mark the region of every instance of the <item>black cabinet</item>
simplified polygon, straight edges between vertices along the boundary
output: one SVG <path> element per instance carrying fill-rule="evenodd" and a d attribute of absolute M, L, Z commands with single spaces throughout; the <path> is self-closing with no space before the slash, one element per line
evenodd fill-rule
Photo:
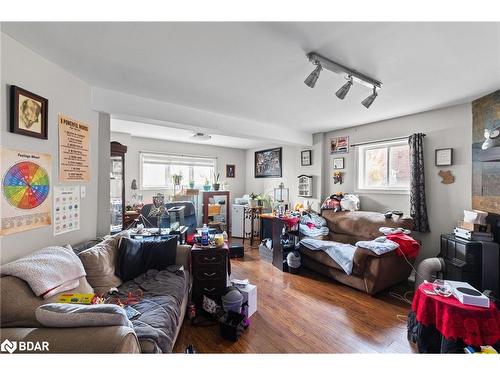
<path fill-rule="evenodd" d="M 220 298 L 225 290 L 227 285 L 228 263 L 228 253 L 227 249 L 191 249 L 191 269 L 193 281 L 192 290 L 192 300 L 197 307 L 201 307 L 204 295 L 220 303 Z"/>
<path fill-rule="evenodd" d="M 471 241 L 457 237 L 451 234 L 441 235 L 441 251 L 439 256 L 443 258 L 446 264 L 444 275 L 445 279 L 462 281 L 467 282 L 482 292 L 487 289 L 494 291 L 498 296 L 500 287 L 499 282 L 499 245 L 493 242 Z"/>

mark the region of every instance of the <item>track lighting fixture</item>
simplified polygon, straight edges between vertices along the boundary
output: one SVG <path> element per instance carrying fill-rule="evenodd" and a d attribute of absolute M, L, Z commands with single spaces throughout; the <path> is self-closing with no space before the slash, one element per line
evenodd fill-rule
<path fill-rule="evenodd" d="M 348 76 L 347 79 L 348 80 L 335 94 L 339 99 L 343 100 L 349 91 L 352 85 L 353 85 L 353 81 L 351 76 Z"/>
<path fill-rule="evenodd" d="M 337 74 L 347 75 L 348 82 L 343 85 L 336 93 L 336 96 L 340 99 L 344 99 L 354 82 L 361 84 L 368 87 L 373 88 L 373 93 L 361 102 L 365 107 L 369 108 L 378 95 L 377 90 L 381 88 L 382 84 L 381 82 L 353 69 L 325 58 L 311 51 L 307 56 L 309 59 L 316 67 L 312 73 L 307 78 L 304 82 L 306 85 L 312 88 L 314 87 L 322 69 L 328 70 Z"/>
<path fill-rule="evenodd" d="M 316 67 L 310 74 L 306 79 L 304 82 L 308 87 L 313 88 L 314 88 L 317 81 L 319 77 L 321 70 L 322 72 L 322 67 L 320 63 L 316 63 L 317 66 Z"/>
<path fill-rule="evenodd" d="M 362 105 L 366 107 L 367 108 L 369 108 L 372 104 L 378 95 L 376 89 L 375 85 L 373 88 L 373 93 L 365 99 L 362 101 Z"/>

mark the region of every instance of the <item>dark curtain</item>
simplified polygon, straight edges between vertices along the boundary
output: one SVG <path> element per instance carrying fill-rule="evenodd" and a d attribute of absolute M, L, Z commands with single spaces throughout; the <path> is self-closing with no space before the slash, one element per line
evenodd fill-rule
<path fill-rule="evenodd" d="M 426 204 L 425 187 L 424 160 L 424 150 L 423 143 L 425 135 L 426 134 L 418 133 L 410 136 L 408 142 L 409 142 L 410 160 L 410 215 L 414 222 L 414 230 L 420 232 L 430 232 Z"/>

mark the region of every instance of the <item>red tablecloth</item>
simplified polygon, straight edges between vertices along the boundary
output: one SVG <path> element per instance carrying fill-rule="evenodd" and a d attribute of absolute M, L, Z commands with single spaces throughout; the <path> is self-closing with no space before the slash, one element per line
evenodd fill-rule
<path fill-rule="evenodd" d="M 417 321 L 425 326 L 434 325 L 439 332 L 447 339 L 461 339 L 466 345 L 492 345 L 500 341 L 500 313 L 492 302 L 489 308 L 476 307 L 462 304 L 454 296 L 446 297 L 426 294 L 423 289 L 433 290 L 432 284 L 421 284 L 414 296 L 412 305 L 412 309 L 416 314 Z"/>

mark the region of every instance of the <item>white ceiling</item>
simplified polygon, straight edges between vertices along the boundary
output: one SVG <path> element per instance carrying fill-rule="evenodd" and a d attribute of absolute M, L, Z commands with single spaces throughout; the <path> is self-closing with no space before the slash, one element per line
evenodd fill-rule
<path fill-rule="evenodd" d="M 324 131 L 366 123 L 466 102 L 500 87 L 500 23 L 301 23 L 297 22 L 245 23 L 2 23 L 2 31 L 86 81 L 91 85 L 237 117 L 311 132 Z M 344 77 L 323 71 L 315 90 L 307 87 L 302 83 L 313 68 L 304 55 L 314 51 L 384 82 L 380 95 L 369 110 L 359 104 L 371 91 L 365 87 L 356 84 L 343 102 L 333 95 L 344 82 Z"/>
<path fill-rule="evenodd" d="M 262 146 L 262 141 L 245 138 L 228 136 L 210 133 L 212 139 L 205 141 L 196 140 L 191 137 L 196 131 L 178 128 L 178 127 L 146 123 L 112 118 L 111 121 L 111 132 L 126 133 L 136 137 L 150 138 L 180 142 L 193 143 L 208 145 L 228 147 L 229 144 L 233 148 L 249 149 Z M 202 133 L 204 129 L 197 129 Z"/>

